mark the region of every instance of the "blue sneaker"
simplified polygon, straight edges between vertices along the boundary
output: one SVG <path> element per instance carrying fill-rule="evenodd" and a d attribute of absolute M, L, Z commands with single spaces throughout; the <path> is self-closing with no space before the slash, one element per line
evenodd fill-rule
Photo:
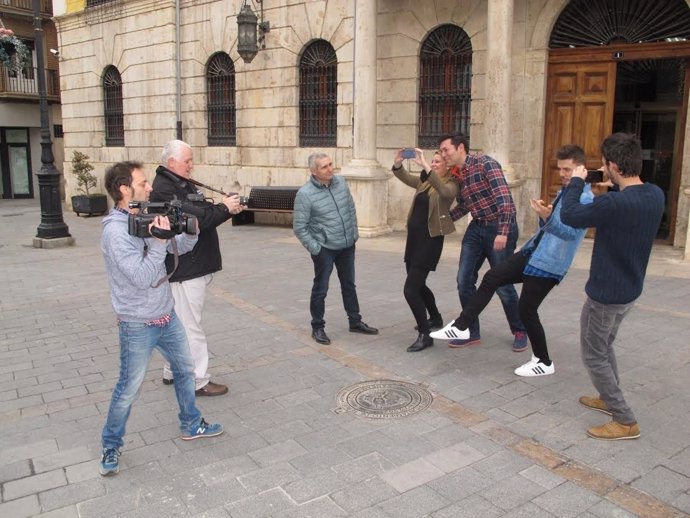
<path fill-rule="evenodd" d="M 101 461 L 99 467 L 99 473 L 104 476 L 107 476 L 117 474 L 119 471 L 119 459 L 120 453 L 117 448 L 104 448 Z"/>
<path fill-rule="evenodd" d="M 528 338 L 525 332 L 518 331 L 514 333 L 514 341 L 512 347 L 513 352 L 522 352 L 526 350 L 528 346 Z"/>
<path fill-rule="evenodd" d="M 202 418 L 198 426 L 188 433 L 182 436 L 182 440 L 193 440 L 198 438 L 219 436 L 224 432 L 222 424 L 209 424 Z"/>

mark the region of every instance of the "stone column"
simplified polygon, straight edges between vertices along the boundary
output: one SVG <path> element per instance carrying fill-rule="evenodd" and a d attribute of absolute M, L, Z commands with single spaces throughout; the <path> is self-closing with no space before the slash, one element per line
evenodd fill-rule
<path fill-rule="evenodd" d="M 485 131 L 485 152 L 500 162 L 504 169 L 508 183 L 516 182 L 515 174 L 509 162 L 510 154 L 511 124 L 511 106 L 513 9 L 514 0 L 488 0 L 488 18 L 487 37 L 488 41 L 487 58 L 487 85 Z"/>
<path fill-rule="evenodd" d="M 387 223 L 388 189 L 388 179 L 390 175 L 376 160 L 377 143 L 376 135 L 377 127 L 377 16 L 376 1 L 368 0 L 356 0 L 355 7 L 354 59 L 353 68 L 353 136 L 352 159 L 347 165 L 341 168 L 341 173 L 347 180 L 356 204 L 359 231 L 361 237 L 371 237 L 390 232 L 390 228 Z"/>

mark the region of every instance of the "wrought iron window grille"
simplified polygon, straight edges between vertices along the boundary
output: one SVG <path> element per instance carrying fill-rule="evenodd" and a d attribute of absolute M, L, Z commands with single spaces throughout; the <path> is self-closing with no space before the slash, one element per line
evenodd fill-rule
<path fill-rule="evenodd" d="M 120 74 L 116 67 L 111 65 L 106 68 L 103 77 L 104 108 L 105 140 L 106 146 L 111 147 L 124 146 L 124 121 L 122 87 L 122 82 Z"/>
<path fill-rule="evenodd" d="M 206 72 L 207 94 L 207 108 L 208 146 L 236 146 L 236 115 L 235 92 L 235 69 L 231 58 L 225 53 L 221 52 L 212 56 L 208 63 Z"/>
<path fill-rule="evenodd" d="M 335 147 L 337 139 L 337 56 L 331 44 L 324 40 L 317 40 L 308 45 L 300 59 L 299 72 L 299 87 L 300 91 L 299 108 L 300 123 L 299 130 L 299 143 L 301 147 Z"/>
<path fill-rule="evenodd" d="M 424 41 L 420 52 L 418 144 L 421 148 L 435 148 L 440 137 L 446 134 L 462 133 L 469 137 L 471 109 L 472 47 L 468 35 L 459 27 L 448 24 L 439 27 L 430 33 Z"/>

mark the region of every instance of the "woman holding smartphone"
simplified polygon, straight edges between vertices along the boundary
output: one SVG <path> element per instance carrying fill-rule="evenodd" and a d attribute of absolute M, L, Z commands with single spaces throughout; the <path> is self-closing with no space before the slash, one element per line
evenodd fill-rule
<path fill-rule="evenodd" d="M 423 168 L 419 176 L 411 174 L 403 168 L 403 149 L 398 150 L 395 155 L 392 170 L 397 179 L 416 190 L 408 215 L 407 225 L 408 231 L 404 260 L 406 266 L 407 276 L 404 286 L 404 295 L 416 321 L 419 334 L 415 342 L 407 348 L 407 352 L 417 352 L 433 345 L 433 340 L 429 335 L 432 328 L 439 328 L 443 326 L 442 318 L 438 310 L 433 293 L 425 283 L 429 273 L 435 270 L 441 255 L 445 235 L 456 231 L 448 210 L 459 191 L 458 183 L 453 179 L 445 162 L 437 151 L 434 155 L 430 166 L 427 162 L 421 150 L 415 147 L 413 162 Z"/>

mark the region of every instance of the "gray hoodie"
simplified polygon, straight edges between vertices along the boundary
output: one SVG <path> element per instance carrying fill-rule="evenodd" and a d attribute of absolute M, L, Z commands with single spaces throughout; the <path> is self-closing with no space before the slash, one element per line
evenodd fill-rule
<path fill-rule="evenodd" d="M 166 275 L 165 258 L 169 247 L 172 254 L 170 241 L 166 244 L 154 238 L 142 238 L 128 235 L 128 215 L 114 209 L 103 220 L 103 232 L 101 242 L 101 248 L 105 258 L 106 270 L 111 290 L 111 301 L 118 319 L 122 321 L 146 323 L 170 314 L 173 310 L 174 302 L 168 281 L 155 288 L 151 286 Z M 178 246 L 178 253 L 183 254 L 192 250 L 197 240 L 197 235 L 183 234 L 175 236 Z"/>

